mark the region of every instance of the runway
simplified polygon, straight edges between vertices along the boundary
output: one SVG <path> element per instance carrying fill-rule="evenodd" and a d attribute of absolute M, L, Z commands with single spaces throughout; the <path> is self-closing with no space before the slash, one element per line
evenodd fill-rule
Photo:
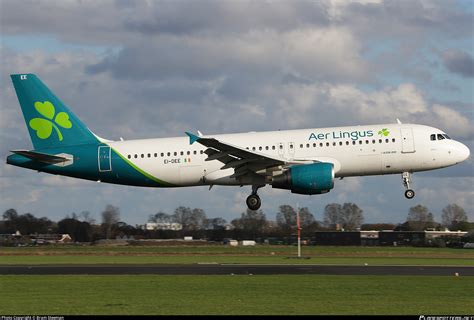
<path fill-rule="evenodd" d="M 183 264 L 179 265 L 163 264 L 148 264 L 144 265 L 122 264 L 110 264 L 106 265 L 0 265 L 0 275 L 143 275 L 147 274 L 168 275 L 273 275 L 282 274 L 305 275 L 399 275 L 434 276 L 454 276 L 457 272 L 458 276 L 474 276 L 474 267 L 466 266 L 398 266 L 332 265 L 262 265 L 220 264 Z"/>

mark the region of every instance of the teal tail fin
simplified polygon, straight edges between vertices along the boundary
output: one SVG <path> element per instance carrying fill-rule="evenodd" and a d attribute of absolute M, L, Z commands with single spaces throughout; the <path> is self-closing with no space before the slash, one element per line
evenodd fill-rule
<path fill-rule="evenodd" d="M 34 148 L 35 150 L 82 144 L 95 143 L 99 142 L 98 138 L 77 118 L 59 98 L 55 96 L 41 80 L 33 74 L 16 74 L 11 76 L 12 80 Z"/>

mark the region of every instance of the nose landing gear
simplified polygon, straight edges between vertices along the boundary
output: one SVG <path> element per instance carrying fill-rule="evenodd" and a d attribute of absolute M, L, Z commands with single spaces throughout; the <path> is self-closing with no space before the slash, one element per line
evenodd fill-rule
<path fill-rule="evenodd" d="M 411 199 L 414 198 L 415 194 L 414 190 L 410 189 L 410 185 L 412 181 L 411 178 L 411 173 L 409 172 L 403 172 L 402 175 L 402 179 L 404 187 L 408 190 L 405 191 L 405 196 L 407 199 Z"/>
<path fill-rule="evenodd" d="M 255 185 L 253 186 L 252 187 L 252 194 L 247 197 L 246 202 L 247 205 L 250 210 L 258 210 L 261 206 L 261 200 L 257 193 L 257 190 L 264 185 Z"/>

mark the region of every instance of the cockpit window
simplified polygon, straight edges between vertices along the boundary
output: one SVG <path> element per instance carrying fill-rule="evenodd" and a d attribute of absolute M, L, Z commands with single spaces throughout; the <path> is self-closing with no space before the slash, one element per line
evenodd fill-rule
<path fill-rule="evenodd" d="M 436 139 L 436 134 L 431 134 L 430 136 L 430 140 L 433 141 L 437 140 Z"/>
<path fill-rule="evenodd" d="M 451 139 L 447 134 L 443 134 L 443 136 L 447 139 Z"/>
<path fill-rule="evenodd" d="M 443 140 L 446 138 L 441 134 L 437 134 L 437 139 L 439 140 Z"/>

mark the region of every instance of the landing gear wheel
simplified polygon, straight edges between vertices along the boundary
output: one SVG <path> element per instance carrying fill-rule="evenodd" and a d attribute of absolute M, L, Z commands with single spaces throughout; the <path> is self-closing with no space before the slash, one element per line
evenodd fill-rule
<path fill-rule="evenodd" d="M 408 199 L 412 199 L 415 195 L 415 193 L 410 187 L 412 181 L 411 178 L 411 173 L 409 172 L 403 172 L 402 175 L 402 180 L 403 184 L 406 189 L 405 193 L 405 197 Z"/>
<path fill-rule="evenodd" d="M 415 196 L 415 192 L 413 190 L 409 189 L 405 191 L 405 196 L 407 199 L 411 199 Z"/>
<path fill-rule="evenodd" d="M 258 210 L 261 206 L 261 200 L 259 196 L 255 194 L 252 194 L 247 197 L 246 202 L 247 205 L 250 210 Z"/>

